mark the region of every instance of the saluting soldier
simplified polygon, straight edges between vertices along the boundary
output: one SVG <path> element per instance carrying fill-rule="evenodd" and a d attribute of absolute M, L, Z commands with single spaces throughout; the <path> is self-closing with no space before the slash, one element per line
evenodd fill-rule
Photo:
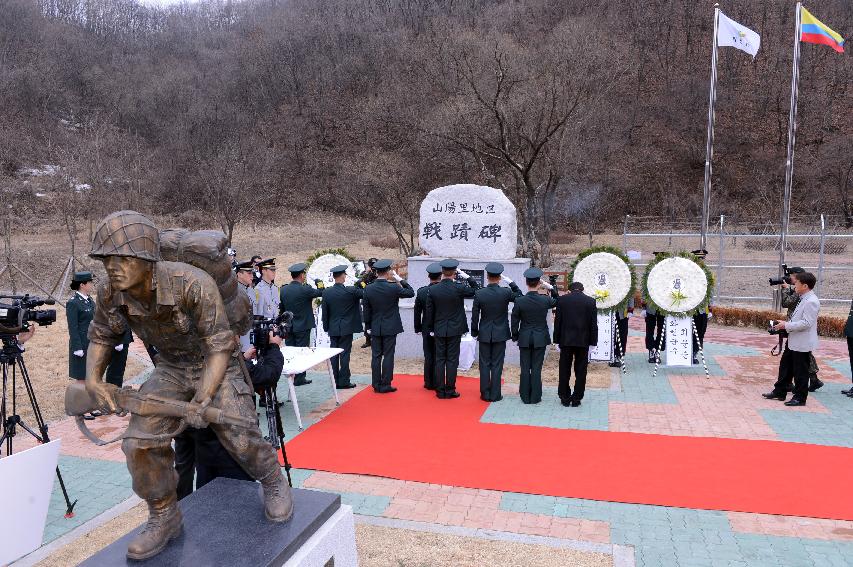
<path fill-rule="evenodd" d="M 553 286 L 540 280 L 543 274 L 542 270 L 534 267 L 524 271 L 528 291 L 526 295 L 516 298 L 511 316 L 511 339 L 518 344 L 520 355 L 520 382 L 519 391 L 523 404 L 540 403 L 542 395 L 541 371 L 543 366 L 546 348 L 551 342 L 547 321 L 548 312 L 556 306 L 559 294 Z M 550 291 L 551 297 L 539 294 L 540 287 Z"/>
<path fill-rule="evenodd" d="M 374 265 L 379 259 L 372 257 L 367 260 L 367 268 L 359 277 L 359 283 L 364 288 L 374 282 L 378 278 Z M 365 340 L 361 347 L 362 348 L 369 348 L 371 345 L 371 338 L 369 334 L 365 334 Z"/>
<path fill-rule="evenodd" d="M 360 302 L 363 296 L 363 286 L 345 286 L 347 265 L 339 265 L 332 268 L 331 271 L 335 284 L 323 290 L 322 294 L 323 302 L 322 315 L 324 329 L 329 333 L 331 348 L 342 348 L 343 352 L 331 358 L 331 365 L 337 389 L 346 389 L 356 387 L 351 381 L 350 360 L 353 338 L 353 334 L 363 331 L 360 309 Z"/>
<path fill-rule="evenodd" d="M 288 267 L 292 280 L 288 285 L 282 287 L 280 293 L 280 308 L 281 312 L 288 311 L 293 312 L 292 330 L 285 340 L 286 346 L 305 347 L 310 346 L 310 338 L 311 332 L 316 326 L 313 308 L 313 300 L 322 296 L 324 289 L 312 287 L 306 283 L 306 271 L 308 267 L 306 263 L 297 263 Z M 309 384 L 313 381 L 305 379 L 306 373 L 303 372 L 294 376 L 294 386 Z"/>
<path fill-rule="evenodd" d="M 442 281 L 429 290 L 427 297 L 423 326 L 425 331 L 435 338 L 435 382 L 438 398 L 443 399 L 459 398 L 459 394 L 456 390 L 456 381 L 460 356 L 461 338 L 469 330 L 465 311 L 464 298 L 473 298 L 478 286 L 477 282 L 462 271 L 458 271 L 463 278 L 467 278 L 467 285 L 455 282 L 459 261 L 454 259 L 445 259 L 440 262 L 442 270 Z"/>
<path fill-rule="evenodd" d="M 426 302 L 430 287 L 438 284 L 441 278 L 442 269 L 439 263 L 435 262 L 428 265 L 426 269 L 430 283 L 419 288 L 416 293 L 414 307 L 414 329 L 417 335 L 421 335 L 422 339 L 424 358 L 424 388 L 431 390 L 436 390 L 435 373 L 435 339 L 429 333 L 423 331 L 423 321 Z"/>
<path fill-rule="evenodd" d="M 372 357 L 371 361 L 372 383 L 375 393 L 389 393 L 397 391 L 391 384 L 393 378 L 394 358 L 397 335 L 404 331 L 399 311 L 399 299 L 414 297 L 416 291 L 394 271 L 391 270 L 392 260 L 378 260 L 374 265 L 378 278 L 364 289 L 363 306 L 365 333 L 371 337 Z"/>
<path fill-rule="evenodd" d="M 476 291 L 472 309 L 471 324 L 471 335 L 479 340 L 480 391 L 482 400 L 492 402 L 501 400 L 501 379 L 507 342 L 511 336 L 508 318 L 508 305 L 524 294 L 510 278 L 503 276 L 504 267 L 501 263 L 493 262 L 485 266 L 488 284 L 483 288 Z M 510 288 L 500 287 L 500 281 L 506 282 Z"/>
<path fill-rule="evenodd" d="M 262 261 L 257 264 L 261 274 L 261 280 L 256 284 L 255 289 L 257 291 L 253 314 L 259 316 L 270 319 L 277 317 L 280 303 L 278 287 L 274 284 L 276 272 L 275 258 L 271 258 Z"/>

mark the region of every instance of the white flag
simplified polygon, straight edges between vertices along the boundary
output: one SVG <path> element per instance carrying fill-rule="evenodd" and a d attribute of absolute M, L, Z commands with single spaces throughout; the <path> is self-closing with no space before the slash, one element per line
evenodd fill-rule
<path fill-rule="evenodd" d="M 750 54 L 754 57 L 756 56 L 760 45 L 760 38 L 759 34 L 750 29 L 727 17 L 720 11 L 719 15 L 717 41 L 719 46 L 732 46 Z"/>

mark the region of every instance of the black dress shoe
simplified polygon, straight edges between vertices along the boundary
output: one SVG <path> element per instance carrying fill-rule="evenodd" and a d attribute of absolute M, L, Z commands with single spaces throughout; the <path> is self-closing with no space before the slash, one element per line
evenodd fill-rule
<path fill-rule="evenodd" d="M 498 397 L 491 401 L 495 402 L 500 401 L 504 398 L 503 397 L 502 395 L 498 395 Z"/>
<path fill-rule="evenodd" d="M 437 391 L 436 393 L 436 397 L 439 399 L 446 399 L 446 397 L 445 393 L 441 391 Z"/>
<path fill-rule="evenodd" d="M 571 400 L 570 403 L 571 407 L 578 407 L 581 405 L 581 401 L 579 400 Z"/>
<path fill-rule="evenodd" d="M 94 410 L 90 412 L 90 414 L 93 418 L 102 416 L 104 414 L 98 410 Z"/>
<path fill-rule="evenodd" d="M 692 360 L 692 364 L 694 365 L 698 365 L 699 363 L 698 357 L 694 356 Z"/>
<path fill-rule="evenodd" d="M 565 407 L 571 407 L 571 401 L 561 401 L 561 405 Z"/>
<path fill-rule="evenodd" d="M 355 388 L 356 386 L 356 384 L 352 383 L 347 383 L 349 384 L 339 385 L 341 386 L 336 386 L 337 389 L 346 389 Z"/>
<path fill-rule="evenodd" d="M 486 396 L 482 394 L 481 393 L 480 399 L 483 401 L 487 402 L 491 402 L 491 399 Z"/>
<path fill-rule="evenodd" d="M 784 405 L 789 406 L 805 406 L 806 402 L 803 400 L 795 398 L 793 398 L 790 400 L 785 402 Z"/>
<path fill-rule="evenodd" d="M 607 365 L 610 367 L 620 367 L 622 363 L 621 364 L 621 360 L 617 359 Z"/>
<path fill-rule="evenodd" d="M 81 417 L 83 417 L 83 419 L 88 421 L 96 419 L 94 418 L 96 417 L 90 414 L 85 414 Z"/>
<path fill-rule="evenodd" d="M 446 398 L 450 399 L 453 398 L 459 398 L 460 396 L 460 394 L 456 391 L 455 390 L 446 394 Z"/>
<path fill-rule="evenodd" d="M 846 394 L 847 396 L 848 397 L 853 398 L 853 390 L 850 391 L 850 392 Z"/>
<path fill-rule="evenodd" d="M 809 386 L 808 390 L 810 391 L 808 392 L 814 392 L 821 388 L 824 384 L 821 380 L 815 378 Z"/>
<path fill-rule="evenodd" d="M 762 394 L 765 399 L 774 400 L 785 401 L 787 394 L 785 393 L 781 393 L 774 391 Z"/>
<path fill-rule="evenodd" d="M 310 384 L 314 381 L 313 380 L 309 380 L 305 379 L 305 380 L 294 382 L 294 386 L 300 386 Z"/>
<path fill-rule="evenodd" d="M 378 391 L 378 393 L 392 393 L 397 391 L 397 388 L 389 386 L 384 386 L 386 387 L 380 387 Z"/>
<path fill-rule="evenodd" d="M 841 392 L 842 394 L 847 395 L 853 394 L 853 387 L 850 388 L 845 390 L 842 390 Z"/>

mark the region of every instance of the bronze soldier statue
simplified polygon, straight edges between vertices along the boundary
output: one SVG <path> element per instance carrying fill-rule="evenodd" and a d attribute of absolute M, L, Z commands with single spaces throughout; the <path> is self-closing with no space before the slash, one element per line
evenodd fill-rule
<path fill-rule="evenodd" d="M 229 325 L 225 304 L 213 276 L 187 263 L 162 261 L 160 250 L 160 232 L 148 217 L 133 211 L 119 211 L 108 216 L 97 226 L 90 256 L 103 260 L 108 279 L 98 290 L 95 317 L 90 328 L 85 389 L 103 410 L 121 414 L 130 409 L 132 413 L 122 446 L 132 478 L 134 492 L 147 502 L 150 516 L 143 530 L 128 546 L 127 557 L 136 560 L 150 558 L 163 550 L 170 540 L 181 534 L 182 518 L 177 503 L 172 437 L 185 426 L 206 427 L 210 416 L 221 411 L 243 419 L 244 427 L 222 422 L 209 424 L 223 445 L 245 471 L 262 484 L 265 515 L 271 521 L 284 522 L 292 518 L 292 498 L 271 445 L 263 439 L 257 425 L 252 392 L 238 365 L 238 340 Z M 121 405 L 126 398 L 116 387 L 101 380 L 114 346 L 120 342 L 125 323 L 148 345 L 155 347 L 159 354 L 156 369 L 140 389 L 139 396 L 155 396 L 162 401 L 189 404 L 185 419 L 154 412 L 133 413 L 132 408 Z"/>

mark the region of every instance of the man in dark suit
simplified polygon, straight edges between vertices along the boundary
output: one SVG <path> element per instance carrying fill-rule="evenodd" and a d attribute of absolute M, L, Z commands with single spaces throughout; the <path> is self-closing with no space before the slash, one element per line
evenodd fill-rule
<path fill-rule="evenodd" d="M 287 346 L 306 347 L 310 346 L 310 338 L 311 332 L 316 326 L 313 310 L 313 299 L 321 297 L 323 293 L 322 289 L 312 287 L 306 284 L 306 271 L 308 267 L 305 263 L 297 263 L 288 268 L 292 279 L 290 283 L 280 288 L 280 303 L 279 308 L 280 312 L 289 311 L 293 313 L 293 319 L 291 332 L 284 341 Z M 294 386 L 307 385 L 313 381 L 305 379 L 307 374 L 303 372 L 294 376 Z"/>
<path fill-rule="evenodd" d="M 391 269 L 392 262 L 388 260 L 380 260 L 373 264 L 379 278 L 365 288 L 363 299 L 363 308 L 365 333 L 371 336 L 372 361 L 371 359 L 372 385 L 376 393 L 390 393 L 397 390 L 390 385 L 393 378 L 394 358 L 397 335 L 404 332 L 399 311 L 399 299 L 414 297 L 415 293 L 411 286 Z M 390 282 L 389 278 L 393 279 L 395 283 Z"/>
<path fill-rule="evenodd" d="M 851 301 L 850 311 L 844 329 L 844 334 L 847 344 L 849 361 L 851 370 L 851 375 L 853 375 L 853 301 Z M 842 393 L 853 399 L 853 386 L 852 386 L 846 390 L 842 390 Z"/>
<path fill-rule="evenodd" d="M 476 291 L 472 309 L 471 326 L 471 335 L 479 340 L 480 391 L 482 400 L 492 402 L 501 400 L 501 379 L 505 355 L 506 341 L 510 339 L 510 329 L 508 319 L 508 305 L 523 293 L 511 279 L 502 275 L 505 266 L 494 261 L 485 266 L 488 284 L 483 288 Z M 509 285 L 509 289 L 500 287 L 500 281 L 504 281 Z"/>
<path fill-rule="evenodd" d="M 442 281 L 430 290 L 427 299 L 424 320 L 424 330 L 435 338 L 435 381 L 438 399 L 458 398 L 459 394 L 456 390 L 456 380 L 460 356 L 461 338 L 469 330 L 465 313 L 464 298 L 474 298 L 477 282 L 460 270 L 460 275 L 467 279 L 467 285 L 455 282 L 459 261 L 454 259 L 446 259 L 439 262 L 442 269 Z"/>
<path fill-rule="evenodd" d="M 422 336 L 424 359 L 424 388 L 431 390 L 436 390 L 435 375 L 435 340 L 428 332 L 424 332 L 423 327 L 423 321 L 427 298 L 429 294 L 430 287 L 438 284 L 441 278 L 442 269 L 439 263 L 435 262 L 428 265 L 426 269 L 430 283 L 419 288 L 416 293 L 414 307 L 414 327 L 415 333 Z"/>
<path fill-rule="evenodd" d="M 523 404 L 540 403 L 542 394 L 541 372 L 547 346 L 551 343 L 547 320 L 548 312 L 556 305 L 559 294 L 552 285 L 539 281 L 543 274 L 540 268 L 530 268 L 524 272 L 528 291 L 526 295 L 516 298 L 511 316 L 511 339 L 518 344 L 520 356 L 520 382 L 519 391 Z M 539 294 L 540 287 L 550 291 L 550 297 Z"/>
<path fill-rule="evenodd" d="M 579 407 L 584 396 L 588 363 L 589 347 L 597 345 L 598 332 L 597 321 L 597 310 L 595 300 L 583 293 L 583 283 L 573 282 L 570 286 L 570 293 L 561 297 L 557 304 L 554 326 L 554 342 L 559 345 L 560 350 L 558 394 L 564 406 Z M 573 361 L 575 374 L 575 387 L 573 392 L 570 385 L 571 373 Z"/>
<path fill-rule="evenodd" d="M 342 348 L 344 352 L 331 358 L 331 365 L 337 389 L 346 389 L 356 387 L 351 383 L 350 358 L 354 333 L 362 332 L 362 325 L 360 307 L 360 301 L 363 296 L 363 288 L 358 286 L 345 286 L 347 265 L 338 265 L 331 269 L 335 284 L 323 291 L 322 318 L 324 328 L 329 335 L 332 348 Z"/>

